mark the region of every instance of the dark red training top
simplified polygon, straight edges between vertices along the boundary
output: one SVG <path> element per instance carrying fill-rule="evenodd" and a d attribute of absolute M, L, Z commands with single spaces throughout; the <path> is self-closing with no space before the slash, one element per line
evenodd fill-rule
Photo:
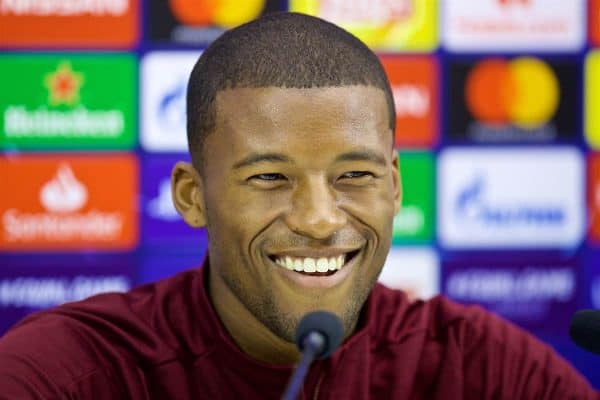
<path fill-rule="evenodd" d="M 251 359 L 236 346 L 216 315 L 207 295 L 207 267 L 179 274 L 172 278 L 138 288 L 126 294 L 105 294 L 30 316 L 16 326 L 0 340 L 0 399 L 92 399 L 96 400 L 135 399 L 279 399 L 292 372 L 292 367 L 270 365 Z M 476 307 L 462 307 L 440 296 L 426 302 L 410 303 L 403 293 L 377 285 L 369 297 L 359 329 L 329 360 L 316 362 L 309 371 L 303 395 L 303 399 L 428 399 L 433 400 L 484 399 L 600 399 L 584 379 L 548 347 L 516 327 Z"/>

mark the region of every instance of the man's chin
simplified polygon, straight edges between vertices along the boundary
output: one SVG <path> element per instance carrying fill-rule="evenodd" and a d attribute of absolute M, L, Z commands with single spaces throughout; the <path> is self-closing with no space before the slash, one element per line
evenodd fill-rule
<path fill-rule="evenodd" d="M 296 330 L 301 319 L 306 315 L 315 311 L 327 311 L 336 315 L 340 320 L 342 324 L 344 332 L 344 337 L 349 336 L 354 330 L 361 313 L 362 304 L 351 302 L 344 304 L 337 304 L 337 306 L 328 306 L 317 302 L 309 307 L 300 309 L 296 308 L 292 310 L 282 311 L 278 314 L 279 318 L 268 318 L 264 323 L 275 335 L 288 342 L 295 343 Z"/>
<path fill-rule="evenodd" d="M 287 342 L 291 343 L 295 343 L 295 332 L 299 322 L 301 318 L 290 314 L 286 315 L 281 314 L 270 317 L 266 315 L 262 322 L 274 335 Z"/>

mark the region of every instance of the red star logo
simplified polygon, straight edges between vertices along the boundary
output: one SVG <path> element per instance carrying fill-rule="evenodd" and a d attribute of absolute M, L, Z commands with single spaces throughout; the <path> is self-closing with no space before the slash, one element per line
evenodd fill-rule
<path fill-rule="evenodd" d="M 64 61 L 58 65 L 56 71 L 47 74 L 44 81 L 44 86 L 49 90 L 49 103 L 54 106 L 61 104 L 74 105 L 79 102 L 79 91 L 84 82 L 83 74 L 73 71 L 70 62 Z"/>

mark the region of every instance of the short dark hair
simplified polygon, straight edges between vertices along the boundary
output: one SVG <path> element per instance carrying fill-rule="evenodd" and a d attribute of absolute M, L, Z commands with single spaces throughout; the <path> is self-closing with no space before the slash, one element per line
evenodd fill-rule
<path fill-rule="evenodd" d="M 386 96 L 390 129 L 394 133 L 396 120 L 392 92 L 385 72 L 377 56 L 363 43 L 353 35 L 333 24 L 319 18 L 297 13 L 271 13 L 224 33 L 205 50 L 194 66 L 188 83 L 187 100 L 187 131 L 189 151 L 196 166 L 206 137 L 214 130 L 216 121 L 215 99 L 218 91 L 236 88 L 257 88 L 266 87 L 303 88 L 360 85 L 373 86 L 382 89 Z"/>

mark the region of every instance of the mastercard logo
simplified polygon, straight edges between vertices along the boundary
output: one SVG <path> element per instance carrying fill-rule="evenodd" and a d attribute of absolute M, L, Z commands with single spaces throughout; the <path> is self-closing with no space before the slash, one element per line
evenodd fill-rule
<path fill-rule="evenodd" d="M 476 119 L 484 123 L 495 125 L 513 124 L 524 129 L 534 129 L 549 121 L 554 115 L 558 107 L 560 95 L 560 89 L 558 80 L 554 72 L 544 61 L 531 57 L 519 57 L 511 60 L 499 59 L 487 59 L 480 62 L 473 67 L 467 78 L 465 86 L 465 98 L 468 109 Z"/>
<path fill-rule="evenodd" d="M 265 4 L 265 0 L 245 0 L 243 3 L 236 0 L 169 0 L 170 7 L 175 17 L 182 23 L 186 25 L 197 26 L 216 25 L 227 29 L 232 28 L 256 18 L 261 14 Z"/>

